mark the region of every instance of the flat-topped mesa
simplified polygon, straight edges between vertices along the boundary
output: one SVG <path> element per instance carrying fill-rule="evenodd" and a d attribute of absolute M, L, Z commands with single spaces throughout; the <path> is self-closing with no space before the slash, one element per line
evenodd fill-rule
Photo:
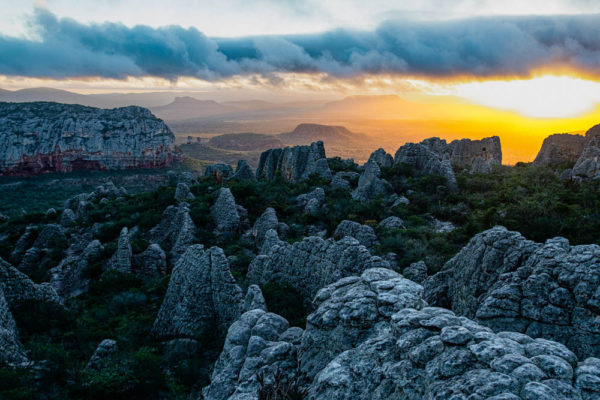
<path fill-rule="evenodd" d="M 147 109 L 133 106 L 113 109 L 103 109 L 74 105 L 45 102 L 19 103 L 0 103 L 0 175 L 30 175 L 48 172 L 69 172 L 75 170 L 111 170 L 141 168 L 160 168 L 168 165 L 174 160 L 174 135 L 164 122 L 156 117 Z"/>
<path fill-rule="evenodd" d="M 313 143 L 309 146 L 305 145 L 291 147 L 287 147 L 283 149 L 271 149 L 266 151 L 261 154 L 258 167 L 256 171 L 256 175 L 258 179 L 273 180 L 279 175 L 285 180 L 291 182 L 296 182 L 304 180 L 315 174 L 327 179 L 331 179 L 331 172 L 328 165 L 325 153 L 323 142 L 319 141 Z"/>
<path fill-rule="evenodd" d="M 552 166 L 554 167 L 563 164 L 576 162 L 584 149 L 586 141 L 585 137 L 580 135 L 574 135 L 564 133 L 566 134 L 553 134 L 544 139 L 542 146 L 533 163 L 534 165 L 543 166 Z"/>

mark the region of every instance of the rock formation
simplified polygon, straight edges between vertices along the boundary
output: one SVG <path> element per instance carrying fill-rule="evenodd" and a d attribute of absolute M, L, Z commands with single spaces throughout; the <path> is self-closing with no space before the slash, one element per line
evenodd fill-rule
<path fill-rule="evenodd" d="M 204 176 L 213 178 L 215 182 L 221 183 L 225 181 L 234 175 L 233 169 L 229 164 L 218 163 L 220 164 L 215 164 L 207 166 L 205 170 Z"/>
<path fill-rule="evenodd" d="M 195 237 L 196 227 L 190 216 L 190 211 L 187 203 L 181 203 L 177 206 L 169 206 L 163 213 L 160 223 L 149 231 L 150 242 L 159 244 L 160 247 L 169 251 L 169 260 L 170 265 L 174 265 L 177 260 L 186 250 L 188 246 L 194 243 Z"/>
<path fill-rule="evenodd" d="M 18 364 L 27 360 L 18 337 L 18 332 L 17 327 L 3 292 L 2 287 L 0 287 L 0 364 Z"/>
<path fill-rule="evenodd" d="M 595 321 L 600 318 L 600 293 L 597 289 L 600 282 L 600 246 L 594 245 L 570 246 L 565 238 L 550 239 L 544 245 L 524 239 L 518 232 L 511 232 L 501 227 L 496 227 L 475 236 L 463 250 L 447 263 L 439 273 L 431 277 L 425 282 L 426 298 L 431 304 L 449 307 L 458 314 L 473 318 L 497 331 L 508 330 L 522 332 L 533 337 L 542 337 L 563 343 L 580 357 L 600 355 L 600 329 Z"/>
<path fill-rule="evenodd" d="M 226 400 L 258 399 L 258 392 L 261 384 L 270 385 L 278 378 L 284 383 L 294 378 L 297 370 L 297 350 L 302 332 L 300 328 L 289 328 L 288 322 L 281 316 L 259 309 L 255 309 L 245 313 L 230 326 L 221 354 L 214 367 L 210 385 L 203 389 L 203 399 Z"/>
<path fill-rule="evenodd" d="M 359 178 L 357 188 L 352 193 L 352 198 L 362 202 L 368 202 L 379 196 L 385 197 L 393 192 L 391 185 L 385 180 L 380 178 L 381 171 L 378 164 L 373 160 L 371 160 L 366 163 L 364 171 Z"/>
<path fill-rule="evenodd" d="M 379 228 L 390 229 L 398 229 L 402 230 L 406 229 L 404 222 L 401 218 L 395 216 L 391 216 L 386 218 L 379 222 L 378 226 Z"/>
<path fill-rule="evenodd" d="M 339 240 L 347 236 L 354 238 L 362 245 L 368 248 L 371 248 L 380 244 L 373 229 L 369 226 L 360 224 L 356 222 L 347 220 L 343 220 L 337 227 L 333 234 L 334 240 Z"/>
<path fill-rule="evenodd" d="M 255 181 L 256 177 L 255 173 L 250 166 L 245 160 L 239 160 L 237 166 L 235 173 L 228 180 L 236 180 L 245 181 L 243 180 L 251 181 Z"/>
<path fill-rule="evenodd" d="M 248 287 L 246 294 L 244 298 L 244 306 L 243 308 L 244 312 L 250 311 L 255 309 L 259 309 L 265 311 L 267 311 L 266 301 L 259 286 L 253 284 Z"/>
<path fill-rule="evenodd" d="M 421 284 L 428 278 L 427 271 L 427 266 L 424 261 L 420 261 L 411 264 L 402 271 L 402 275 L 408 279 Z"/>
<path fill-rule="evenodd" d="M 325 240 L 319 237 L 311 236 L 293 244 L 282 242 L 273 245 L 265 252 L 257 256 L 248 267 L 247 281 L 263 285 L 269 282 L 277 282 L 289 284 L 302 294 L 306 303 L 310 301 L 319 289 L 344 277 L 359 273 L 371 267 L 389 266 L 387 262 L 376 256 L 372 256 L 367 248 L 363 246 L 354 238 L 346 237 L 338 241 L 331 239 Z"/>
<path fill-rule="evenodd" d="M 148 248 L 141 253 L 134 256 L 133 261 L 133 268 L 136 275 L 142 280 L 153 279 L 166 274 L 167 270 L 166 254 L 158 244 L 154 243 L 148 246 Z"/>
<path fill-rule="evenodd" d="M 256 171 L 256 175 L 258 179 L 273 180 L 279 175 L 285 180 L 289 182 L 297 182 L 309 178 L 312 174 L 316 174 L 330 181 L 332 177 L 325 154 L 325 150 L 322 142 L 314 142 L 310 146 L 306 145 L 267 150 L 261 154 L 258 167 Z"/>
<path fill-rule="evenodd" d="M 99 260 L 104 248 L 98 240 L 94 240 L 90 242 L 83 238 L 80 242 L 76 241 L 72 244 L 67 252 L 68 255 L 60 262 L 58 266 L 50 270 L 51 277 L 50 283 L 59 295 L 64 298 L 77 296 L 87 291 L 89 283 L 89 279 L 85 277 L 86 270 L 95 262 Z"/>
<path fill-rule="evenodd" d="M 219 240 L 224 240 L 224 239 L 232 236 L 239 231 L 241 219 L 238 213 L 234 197 L 229 188 L 222 187 L 218 190 L 216 196 L 216 200 L 214 204 L 211 208 L 211 216 L 216 226 L 215 229 L 215 234 Z"/>
<path fill-rule="evenodd" d="M 91 370 L 101 370 L 107 367 L 110 363 L 112 357 L 115 356 L 118 351 L 118 346 L 116 341 L 111 339 L 104 339 L 97 347 L 87 364 L 86 369 Z"/>
<path fill-rule="evenodd" d="M 333 188 L 348 190 L 352 188 L 351 182 L 359 178 L 360 174 L 356 172 L 346 171 L 342 171 L 334 174 L 330 185 Z"/>
<path fill-rule="evenodd" d="M 446 178 L 448 186 L 454 190 L 456 187 L 456 180 L 449 156 L 441 152 L 437 152 L 430 142 L 425 141 L 420 143 L 408 143 L 398 149 L 395 155 L 395 164 L 401 163 L 409 165 L 417 171 L 424 174 L 431 174 L 440 175 Z M 441 141 L 443 142 L 445 146 L 445 141 Z"/>
<path fill-rule="evenodd" d="M 576 162 L 580 156 L 585 146 L 585 139 L 582 135 L 562 134 L 553 134 L 544 139 L 542 146 L 533 163 L 534 165 L 555 167 L 561 164 L 572 163 Z"/>
<path fill-rule="evenodd" d="M 177 184 L 175 194 L 175 200 L 179 203 L 184 202 L 188 202 L 193 201 L 195 197 L 187 184 L 181 182 Z"/>
<path fill-rule="evenodd" d="M 266 232 L 272 229 L 277 230 L 279 224 L 276 212 L 272 207 L 268 207 L 262 215 L 256 220 L 254 225 L 252 229 L 252 236 L 254 237 L 255 243 L 258 248 L 262 247 L 265 238 Z"/>
<path fill-rule="evenodd" d="M 394 163 L 394 160 L 392 156 L 386 152 L 383 148 L 379 148 L 371 154 L 368 161 L 374 160 L 380 167 L 392 167 Z"/>
<path fill-rule="evenodd" d="M 596 125 L 586 132 L 585 139 L 585 146 L 580 156 L 574 166 L 572 172 L 572 177 L 587 178 L 593 178 L 595 179 L 600 178 L 600 125 Z"/>
<path fill-rule="evenodd" d="M 463 169 L 472 166 L 475 160 L 479 158 L 489 164 L 502 164 L 502 155 L 500 139 L 497 135 L 479 140 L 464 139 L 451 141 L 443 151 L 444 154 L 448 154 L 453 167 L 457 169 Z M 446 143 L 443 140 L 441 142 Z"/>
<path fill-rule="evenodd" d="M 325 201 L 325 191 L 320 187 L 316 187 L 313 191 L 297 196 L 296 201 L 297 205 L 301 208 L 303 212 L 314 216 L 319 214 L 322 210 L 323 205 Z"/>
<path fill-rule="evenodd" d="M 207 335 L 211 337 L 224 335 L 230 325 L 241 313 L 243 306 L 242 290 L 238 287 L 229 269 L 227 259 L 220 248 L 215 247 L 205 250 L 202 245 L 191 245 L 177 263 L 172 272 L 168 289 L 152 329 L 151 335 L 155 338 L 161 340 L 167 340 L 175 338 L 182 338 L 201 339 Z"/>
<path fill-rule="evenodd" d="M 11 309 L 32 301 L 44 303 L 53 306 L 61 306 L 61 301 L 58 295 L 52 286 L 47 283 L 37 284 L 32 281 L 24 274 L 19 271 L 7 262 L 0 258 L 0 286 L 3 290 L 6 301 Z"/>
<path fill-rule="evenodd" d="M 47 172 L 65 172 L 84 169 L 105 170 L 164 167 L 172 162 L 174 157 L 174 135 L 162 120 L 158 119 L 147 109 L 133 106 L 108 110 L 74 105 L 40 102 L 30 103 L 0 103 L 0 126 L 2 130 L 0 137 L 0 175 L 29 175 Z"/>
<path fill-rule="evenodd" d="M 127 228 L 123 227 L 120 234 L 117 244 L 117 249 L 109 261 L 109 268 L 112 268 L 122 273 L 127 274 L 132 273 L 132 249 L 129 238 L 129 232 Z"/>

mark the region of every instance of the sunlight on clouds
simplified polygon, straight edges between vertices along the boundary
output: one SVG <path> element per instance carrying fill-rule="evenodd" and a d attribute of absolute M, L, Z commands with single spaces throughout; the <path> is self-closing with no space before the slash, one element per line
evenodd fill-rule
<path fill-rule="evenodd" d="M 537 118 L 554 118 L 573 117 L 591 111 L 600 101 L 600 83 L 567 76 L 556 76 L 548 75 L 525 80 L 516 80 L 504 81 L 500 80 L 462 83 L 450 87 L 454 94 L 475 103 L 499 109 L 515 111 L 526 116 Z"/>

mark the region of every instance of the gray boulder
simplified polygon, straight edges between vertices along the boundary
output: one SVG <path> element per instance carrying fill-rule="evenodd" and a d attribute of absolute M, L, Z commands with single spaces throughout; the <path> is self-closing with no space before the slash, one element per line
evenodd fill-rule
<path fill-rule="evenodd" d="M 385 180 L 380 178 L 381 171 L 378 164 L 373 160 L 371 160 L 366 163 L 364 171 L 360 176 L 357 188 L 352 193 L 352 198 L 362 202 L 368 202 L 379 196 L 387 196 L 393 192 L 391 185 Z"/>
<path fill-rule="evenodd" d="M 276 282 L 289 284 L 301 293 L 307 305 L 319 289 L 344 277 L 360 273 L 366 269 L 374 267 L 389 267 L 388 263 L 379 257 L 372 256 L 368 249 L 353 238 L 346 237 L 338 241 L 331 239 L 325 240 L 319 237 L 311 236 L 293 244 L 281 242 L 272 246 L 253 260 L 249 267 L 247 276 L 248 282 L 262 285 L 271 282 Z"/>
<path fill-rule="evenodd" d="M 111 258 L 108 263 L 109 267 L 118 271 L 125 274 L 128 274 L 132 272 L 132 249 L 129 238 L 129 232 L 127 227 L 123 227 L 118 240 L 117 249 Z"/>
<path fill-rule="evenodd" d="M 166 254 L 158 244 L 154 243 L 148 246 L 148 248 L 141 253 L 134 256 L 133 261 L 134 272 L 141 280 L 148 280 L 163 276 L 167 273 L 167 267 Z"/>
<path fill-rule="evenodd" d="M 257 179 L 274 180 L 278 174 L 286 181 L 291 182 L 296 182 L 304 180 L 310 177 L 311 175 L 316 174 L 326 179 L 331 180 L 332 176 L 326 158 L 323 142 L 322 141 L 311 143 L 310 147 L 306 145 L 267 150 L 261 154 L 258 167 L 256 173 Z"/>
<path fill-rule="evenodd" d="M 408 279 L 421 284 L 428 278 L 427 271 L 427 266 L 424 261 L 420 261 L 411 264 L 402 271 L 402 275 Z"/>
<path fill-rule="evenodd" d="M 245 160 L 239 160 L 236 169 L 235 173 L 228 180 L 237 180 L 241 181 L 246 180 L 251 181 L 255 181 L 256 177 L 255 173 L 250 166 Z"/>
<path fill-rule="evenodd" d="M 406 228 L 404 222 L 401 218 L 395 216 L 391 216 L 386 218 L 379 222 L 378 226 L 379 228 L 405 230 Z"/>
<path fill-rule="evenodd" d="M 284 385 L 294 380 L 297 374 L 297 349 L 302 330 L 298 328 L 289 328 L 288 322 L 281 316 L 258 309 L 254 309 L 243 314 L 229 328 L 221 354 L 214 367 L 210 385 L 204 388 L 202 392 L 204 399 L 219 400 L 230 400 L 259 399 L 259 391 L 262 385 L 268 387 L 277 381 Z"/>
<path fill-rule="evenodd" d="M 229 269 L 227 259 L 220 248 L 215 247 L 205 250 L 202 245 L 191 245 L 177 263 L 172 272 L 167 292 L 151 331 L 151 336 L 160 340 L 167 340 L 175 338 L 182 338 L 201 339 L 207 335 L 220 337 L 224 335 L 229 326 L 241 313 L 243 306 L 242 290 L 238 287 Z"/>
<path fill-rule="evenodd" d="M 27 226 L 24 232 L 16 242 L 10 255 L 10 261 L 16 264 L 20 263 L 21 259 L 25 253 L 32 245 L 35 239 L 37 231 L 35 226 Z"/>
<path fill-rule="evenodd" d="M 205 170 L 204 177 L 211 177 L 216 183 L 221 183 L 225 181 L 235 174 L 232 167 L 229 164 L 218 163 L 220 164 L 215 164 L 207 166 Z"/>
<path fill-rule="evenodd" d="M 65 208 L 62 213 L 60 221 L 60 224 L 65 227 L 69 227 L 69 226 L 73 225 L 77 218 L 74 212 L 69 208 Z"/>
<path fill-rule="evenodd" d="M 420 143 L 408 143 L 398 149 L 395 155 L 395 164 L 402 163 L 410 166 L 420 173 L 425 174 L 431 174 L 440 175 L 446 178 L 447 182 L 449 188 L 453 189 L 457 188 L 455 175 L 451 165 L 450 159 L 448 155 L 444 156 L 444 152 L 435 152 L 435 146 L 424 142 Z"/>
<path fill-rule="evenodd" d="M 350 181 L 357 178 L 361 175 L 357 172 L 345 171 L 335 173 L 330 184 L 332 188 L 342 189 L 346 190 L 350 190 L 352 187 Z"/>
<path fill-rule="evenodd" d="M 296 201 L 297 205 L 302 209 L 304 213 L 307 213 L 314 216 L 319 214 L 322 210 L 323 205 L 325 201 L 325 192 L 322 187 L 317 187 L 312 191 L 308 193 L 297 196 Z"/>
<path fill-rule="evenodd" d="M 475 318 L 483 324 L 497 331 L 506 330 L 521 332 L 533 337 L 542 337 L 563 343 L 580 357 L 600 355 L 600 330 L 596 322 L 600 317 L 600 293 L 597 289 L 600 282 L 600 245 L 570 246 L 565 238 L 550 239 L 544 244 L 534 243 L 523 238 L 519 233 L 497 227 L 474 237 L 464 249 L 445 265 L 442 271 L 427 280 L 425 284 L 427 299 L 434 305 L 448 305 L 459 314 Z"/>
<path fill-rule="evenodd" d="M 194 200 L 195 197 L 190 190 L 189 186 L 186 184 L 181 182 L 177 184 L 177 185 L 175 193 L 175 200 L 179 203 L 184 202 L 188 202 Z"/>
<path fill-rule="evenodd" d="M 62 307 L 62 303 L 58 295 L 52 286 L 48 283 L 36 284 L 25 275 L 7 262 L 0 258 L 0 286 L 3 290 L 5 298 L 11 310 L 29 302 L 41 302 L 53 306 Z"/>
<path fill-rule="evenodd" d="M 246 295 L 244 299 L 244 312 L 250 311 L 256 309 L 267 311 L 266 301 L 265 300 L 261 290 L 258 285 L 250 285 L 247 290 Z"/>
<path fill-rule="evenodd" d="M 67 252 L 69 255 L 62 260 L 57 267 L 52 268 L 50 271 L 51 276 L 50 283 L 59 295 L 64 298 L 77 296 L 87 291 L 89 284 L 89 279 L 85 277 L 86 270 L 95 262 L 99 261 L 104 249 L 100 241 L 96 240 L 87 243 L 84 238 L 85 247 L 82 251 L 78 249 L 84 243 L 72 245 Z"/>
<path fill-rule="evenodd" d="M 223 240 L 234 235 L 235 233 L 239 231 L 241 219 L 240 218 L 235 200 L 229 188 L 222 187 L 217 192 L 217 197 L 215 202 L 211 209 L 211 216 L 216 226 L 214 231 L 218 240 Z"/>
<path fill-rule="evenodd" d="M 87 370 L 100 370 L 105 369 L 109 365 L 114 357 L 118 351 L 118 346 L 116 341 L 111 339 L 104 339 L 97 347 L 87 364 L 86 367 Z"/>
<path fill-rule="evenodd" d="M 542 146 L 535 159 L 533 162 L 534 165 L 543 166 L 550 166 L 555 167 L 561 164 L 572 163 L 576 162 L 583 151 L 585 146 L 585 137 L 581 135 L 563 134 L 553 134 L 544 139 Z"/>
<path fill-rule="evenodd" d="M 174 265 L 181 255 L 186 251 L 187 247 L 194 243 L 195 237 L 196 227 L 190 216 L 189 206 L 185 203 L 181 203 L 177 206 L 169 206 L 163 213 L 160 223 L 151 229 L 149 233 L 150 241 L 157 244 L 163 249 L 168 251 L 170 265 Z"/>
<path fill-rule="evenodd" d="M 354 238 L 362 245 L 368 248 L 372 248 L 380 243 L 379 242 L 373 229 L 369 226 L 360 224 L 356 222 L 347 220 L 343 220 L 337 227 L 333 234 L 334 240 L 339 240 L 347 236 Z"/>
<path fill-rule="evenodd" d="M 261 249 L 265 238 L 265 234 L 271 229 L 278 229 L 279 222 L 277 218 L 276 212 L 272 207 L 268 207 L 262 215 L 256 220 L 254 225 L 252 229 L 252 234 L 254 238 L 256 246 Z"/>
<path fill-rule="evenodd" d="M 374 160 L 380 167 L 392 167 L 394 163 L 394 159 L 393 159 L 392 155 L 388 154 L 383 148 L 379 148 L 371 154 L 368 161 Z"/>
<path fill-rule="evenodd" d="M 2 287 L 0 287 L 0 364 L 19 364 L 27 361 L 21 344 L 19 340 L 17 327 L 4 294 Z"/>

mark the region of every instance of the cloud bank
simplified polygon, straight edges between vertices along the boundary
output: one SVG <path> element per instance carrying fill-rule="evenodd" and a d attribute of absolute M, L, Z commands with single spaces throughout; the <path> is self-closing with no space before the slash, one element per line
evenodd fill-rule
<path fill-rule="evenodd" d="M 97 77 L 122 79 L 129 77 L 153 76 L 174 80 L 180 77 L 193 77 L 210 81 L 225 79 L 233 76 L 257 74 L 267 76 L 277 73 L 323 73 L 336 78 L 349 78 L 363 74 L 386 74 L 445 77 L 464 75 L 479 77 L 500 76 L 525 76 L 538 69 L 557 65 L 575 69 L 600 77 L 600 15 L 504 17 L 491 17 L 444 21 L 429 21 L 399 20 L 384 22 L 372 31 L 333 30 L 317 34 L 261 36 L 228 39 L 208 37 L 197 29 L 172 26 L 157 28 L 142 26 L 128 27 L 119 23 L 83 24 L 71 19 L 60 19 L 44 9 L 37 9 L 31 24 L 38 40 L 0 36 L 0 75 L 38 77 L 59 79 Z"/>

